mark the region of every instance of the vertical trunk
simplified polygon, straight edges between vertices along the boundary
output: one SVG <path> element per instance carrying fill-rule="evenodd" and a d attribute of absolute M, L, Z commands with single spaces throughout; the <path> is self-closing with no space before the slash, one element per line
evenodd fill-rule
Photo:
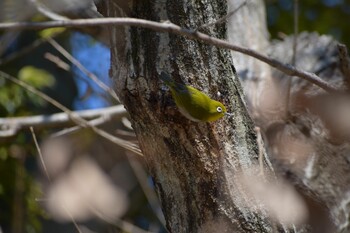
<path fill-rule="evenodd" d="M 111 75 L 114 80 L 117 93 L 130 114 L 131 120 L 162 205 L 169 232 L 271 232 L 275 226 L 262 214 L 254 213 L 242 203 L 246 197 L 242 189 L 234 184 L 234 179 L 238 172 L 251 172 L 248 168 L 258 163 L 258 149 L 252 122 L 247 112 L 243 99 L 241 86 L 233 68 L 230 52 L 171 34 L 161 33 L 139 28 L 111 28 L 112 62 Z M 154 1 L 145 0 L 134 3 L 130 13 L 134 17 L 158 21 L 168 20 L 185 28 L 196 28 L 203 24 L 215 21 L 227 14 L 227 4 L 225 0 L 213 1 L 174 0 Z M 213 123 L 193 122 L 181 115 L 175 105 L 168 90 L 157 76 L 162 71 L 167 72 L 175 79 L 192 85 L 225 104 L 229 112 L 233 112 L 233 117 L 226 117 Z M 226 38 L 227 30 L 225 24 L 220 24 L 202 30 L 215 37 Z M 110 4 L 107 7 L 110 18 L 119 15 L 119 9 Z"/>

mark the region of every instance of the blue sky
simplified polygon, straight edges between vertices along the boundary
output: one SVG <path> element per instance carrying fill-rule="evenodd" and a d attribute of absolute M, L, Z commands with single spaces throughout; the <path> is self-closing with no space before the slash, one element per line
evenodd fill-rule
<path fill-rule="evenodd" d="M 108 72 L 110 64 L 110 53 L 109 48 L 91 38 L 91 37 L 81 33 L 74 32 L 71 37 L 71 44 L 72 48 L 71 52 L 73 56 L 83 64 L 88 70 L 96 75 L 102 81 L 106 84 L 110 86 L 110 79 L 108 75 Z M 76 76 L 75 79 L 78 87 L 79 93 L 79 99 L 75 101 L 74 108 L 78 110 L 85 109 L 89 109 L 100 108 L 105 107 L 111 105 L 108 101 L 99 94 L 105 95 L 105 92 L 99 87 L 77 68 L 75 66 L 73 69 Z M 85 99 L 85 96 L 89 84 L 92 90 Z"/>

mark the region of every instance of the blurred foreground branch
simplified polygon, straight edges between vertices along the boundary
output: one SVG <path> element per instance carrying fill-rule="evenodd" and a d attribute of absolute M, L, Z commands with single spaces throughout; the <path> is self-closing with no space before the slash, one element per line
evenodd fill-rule
<path fill-rule="evenodd" d="M 80 70 L 97 85 L 102 89 L 111 95 L 115 100 L 119 102 L 119 100 L 116 94 L 113 90 L 113 89 L 108 86 L 101 81 L 100 82 L 99 78 L 87 69 L 76 59 L 66 50 L 53 39 L 49 38 L 48 41 L 53 47 L 65 57 Z"/>
<path fill-rule="evenodd" d="M 44 93 L 38 90 L 26 83 L 11 76 L 4 72 L 0 71 L 0 76 L 22 87 L 28 91 L 40 97 L 48 102 L 52 104 L 66 113 L 72 121 L 84 128 L 90 128 L 97 134 L 117 145 L 121 146 L 123 148 L 133 152 L 138 155 L 143 155 L 141 151 L 138 146 L 134 143 L 128 141 L 117 137 L 111 134 L 110 134 L 103 130 L 98 128 L 87 121 L 63 105 L 57 101 L 53 99 Z"/>
<path fill-rule="evenodd" d="M 329 92 L 337 92 L 337 89 L 317 76 L 316 74 L 304 71 L 289 64 L 285 64 L 277 60 L 264 55 L 248 48 L 234 45 L 228 42 L 191 29 L 185 29 L 168 21 L 162 22 L 158 22 L 141 19 L 124 17 L 125 18 L 120 18 L 117 17 L 113 18 L 83 19 L 64 21 L 32 22 L 22 22 L 0 23 L 0 30 L 18 30 L 41 29 L 59 27 L 78 27 L 110 25 L 113 26 L 131 26 L 147 28 L 155 31 L 171 33 L 187 37 L 188 39 L 199 40 L 207 44 L 213 45 L 218 47 L 227 49 L 242 53 L 255 58 L 270 65 L 271 66 L 284 73 L 291 76 L 296 76 L 312 83 Z"/>
<path fill-rule="evenodd" d="M 16 135 L 20 131 L 30 127 L 41 128 L 45 128 L 63 126 L 69 126 L 73 124 L 73 121 L 66 112 L 49 115 L 40 115 L 36 116 L 20 117 L 0 118 L 0 123 L 1 127 L 0 132 L 0 137 L 4 138 L 9 137 Z M 97 118 L 103 118 L 105 123 L 113 119 L 120 119 L 128 114 L 127 113 L 123 105 L 118 105 L 106 108 L 89 110 L 85 110 L 72 112 L 76 115 L 87 120 Z"/>

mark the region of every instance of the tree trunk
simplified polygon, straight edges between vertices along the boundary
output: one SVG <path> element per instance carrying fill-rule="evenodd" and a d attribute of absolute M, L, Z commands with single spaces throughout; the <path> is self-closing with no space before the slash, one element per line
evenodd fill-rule
<path fill-rule="evenodd" d="M 244 202 L 248 198 L 244 189 L 235 182 L 239 173 L 256 174 L 259 153 L 253 123 L 247 112 L 240 84 L 234 70 L 230 52 L 171 34 L 161 33 L 139 28 L 111 28 L 111 45 L 112 59 L 111 75 L 115 82 L 115 87 L 120 99 L 128 111 L 151 175 L 152 175 L 167 223 L 167 227 L 170 232 L 270 232 L 278 227 L 269 220 L 264 212 L 259 213 L 249 208 Z M 170 1 L 139 1 L 133 4 L 130 14 L 135 17 L 157 21 L 168 20 L 185 28 L 194 29 L 205 23 L 213 22 L 227 14 L 227 2 L 222 0 L 206 2 L 169 0 Z M 176 80 L 188 83 L 208 94 L 213 98 L 223 102 L 233 116 L 224 118 L 212 123 L 194 122 L 187 119 L 178 111 L 168 90 L 158 77 L 161 71 L 167 72 Z M 227 37 L 226 23 L 203 29 L 205 33 L 223 39 Z M 112 17 L 120 14 L 111 2 L 107 3 L 108 16 Z"/>
<path fill-rule="evenodd" d="M 111 72 L 119 95 L 129 112 L 150 172 L 153 177 L 167 222 L 168 229 L 172 232 L 253 232 L 289 231 L 284 227 L 278 227 L 267 218 L 266 212 L 253 211 L 246 202 L 248 192 L 238 181 L 241 172 L 256 174 L 254 168 L 257 163 L 258 151 L 252 122 L 247 113 L 239 81 L 234 74 L 232 63 L 237 67 L 237 72 L 242 82 L 250 115 L 263 132 L 269 154 L 274 157 L 274 167 L 293 182 L 307 202 L 310 214 L 309 223 L 313 232 L 348 232 L 350 228 L 349 217 L 350 210 L 348 185 L 350 180 L 348 135 L 347 130 L 350 126 L 339 118 L 348 107 L 348 99 L 341 96 L 329 95 L 306 81 L 292 78 L 290 91 L 288 77 L 255 59 L 235 52 L 230 52 L 170 34 L 158 33 L 143 29 L 111 28 L 112 64 Z M 242 2 L 233 0 L 214 2 L 171 1 L 133 1 L 116 8 L 114 4 L 108 4 L 108 16 L 126 15 L 158 21 L 167 20 L 189 29 L 214 21 L 237 8 Z M 292 39 L 269 43 L 263 1 L 251 0 L 228 19 L 228 23 L 209 27 L 201 30 L 215 37 L 227 38 L 230 42 L 257 50 L 264 54 L 268 54 L 287 63 L 291 63 L 292 51 Z M 165 71 L 178 80 L 192 85 L 223 102 L 235 116 L 210 123 L 195 123 L 184 118 L 175 107 L 168 90 L 158 78 L 160 71 Z M 298 67 L 317 74 L 340 87 L 344 85 L 345 76 L 337 65 L 337 52 L 336 43 L 328 37 L 304 33 L 299 36 L 296 63 Z"/>

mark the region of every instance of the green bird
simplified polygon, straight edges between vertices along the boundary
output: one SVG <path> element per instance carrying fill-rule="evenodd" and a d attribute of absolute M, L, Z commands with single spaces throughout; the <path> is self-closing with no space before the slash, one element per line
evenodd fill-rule
<path fill-rule="evenodd" d="M 212 99 L 208 96 L 202 92 L 191 86 L 175 82 L 167 73 L 161 71 L 160 78 L 170 89 L 174 100 L 180 112 L 187 118 L 193 121 L 199 122 L 200 121 L 206 122 L 215 121 L 221 118 L 226 115 L 232 115 L 229 113 L 227 113 L 226 107 L 221 103 L 217 101 Z"/>

